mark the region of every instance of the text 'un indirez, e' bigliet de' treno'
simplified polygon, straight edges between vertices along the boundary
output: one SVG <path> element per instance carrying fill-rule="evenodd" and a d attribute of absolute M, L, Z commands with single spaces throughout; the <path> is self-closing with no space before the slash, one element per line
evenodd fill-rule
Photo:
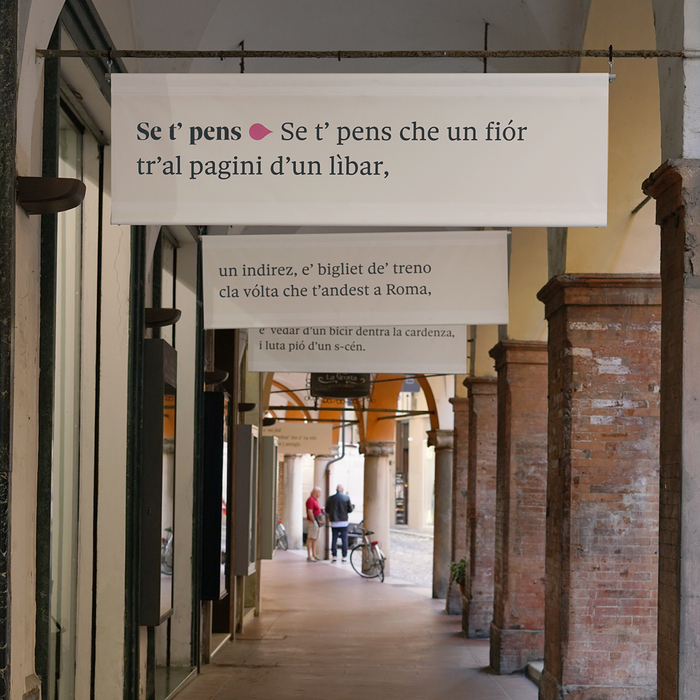
<path fill-rule="evenodd" d="M 284 298 L 390 296 L 431 296 L 431 292 L 426 284 L 400 284 L 395 281 L 374 284 L 378 277 L 387 273 L 396 276 L 422 277 L 431 274 L 432 268 L 431 264 L 374 262 L 366 264 L 340 263 L 336 264 L 313 262 L 301 266 L 297 272 L 296 266 L 283 266 L 267 264 L 218 267 L 220 277 L 237 278 L 238 284 L 221 287 L 218 294 L 222 298 Z M 353 278 L 365 275 L 372 276 L 373 282 L 366 284 L 352 284 L 345 283 L 340 285 L 319 283 L 310 285 L 286 284 L 269 284 L 258 282 L 252 282 L 254 278 L 265 278 L 286 277 L 297 278 L 300 273 L 302 277 L 329 277 L 336 280 L 346 276 Z"/>

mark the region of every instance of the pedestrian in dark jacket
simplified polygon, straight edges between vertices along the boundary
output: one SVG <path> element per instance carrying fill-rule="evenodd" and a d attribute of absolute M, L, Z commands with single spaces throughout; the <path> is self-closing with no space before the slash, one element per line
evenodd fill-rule
<path fill-rule="evenodd" d="M 348 515 L 355 509 L 350 499 L 344 492 L 344 488 L 340 483 L 336 488 L 336 493 L 328 498 L 326 505 L 326 512 L 332 531 L 331 543 L 332 563 L 337 562 L 337 539 L 340 535 L 342 550 L 342 561 L 347 563 L 348 539 Z"/>

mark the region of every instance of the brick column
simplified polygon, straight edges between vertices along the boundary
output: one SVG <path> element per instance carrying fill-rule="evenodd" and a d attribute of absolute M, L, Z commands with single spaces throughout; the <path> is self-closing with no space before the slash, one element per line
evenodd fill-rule
<path fill-rule="evenodd" d="M 449 402 L 453 404 L 454 418 L 452 497 L 451 553 L 450 562 L 458 562 L 463 557 L 467 558 L 467 482 L 468 460 L 469 418 L 469 398 L 450 398 Z M 448 585 L 446 608 L 447 614 L 462 615 L 462 598 L 460 588 L 453 582 Z"/>
<path fill-rule="evenodd" d="M 451 549 L 453 442 L 453 430 L 432 430 L 428 433 L 428 446 L 435 447 L 435 484 L 434 488 L 435 500 L 435 509 L 433 548 L 433 586 L 432 597 L 436 599 L 445 599 L 450 575 Z"/>
<path fill-rule="evenodd" d="M 545 665 L 540 684 L 540 700 L 652 700 L 656 695 L 657 582 L 660 329 L 660 285 L 657 275 L 583 275 L 555 277 L 537 295 L 545 304 L 549 328 L 549 413 L 545 606 Z"/>
<path fill-rule="evenodd" d="M 494 614 L 491 626 L 490 665 L 497 673 L 506 674 L 523 670 L 530 661 L 543 659 L 544 653 L 544 605 L 545 527 L 547 461 L 547 424 L 548 406 L 547 343 L 535 341 L 502 341 L 491 350 L 490 355 L 495 359 L 498 376 L 497 479 L 496 504 L 494 590 Z"/>
<path fill-rule="evenodd" d="M 661 331 L 661 414 L 659 572 L 658 684 L 658 700 L 675 700 L 700 697 L 700 594 L 700 557 L 697 546 L 697 534 L 700 530 L 700 470 L 696 467 L 700 461 L 700 371 L 698 367 L 700 330 L 700 275 L 696 274 L 696 254 L 700 252 L 698 235 L 700 178 L 700 160 L 678 160 L 663 164 L 643 185 L 644 192 L 657 200 L 657 222 L 661 227 L 662 326 Z"/>
<path fill-rule="evenodd" d="M 469 548 L 467 573 L 464 598 L 462 603 L 463 631 L 469 637 L 488 637 L 493 616 L 493 582 L 495 527 L 496 463 L 496 429 L 497 423 L 496 378 L 468 378 L 464 383 L 469 392 L 470 412 L 467 512 L 468 544 Z"/>

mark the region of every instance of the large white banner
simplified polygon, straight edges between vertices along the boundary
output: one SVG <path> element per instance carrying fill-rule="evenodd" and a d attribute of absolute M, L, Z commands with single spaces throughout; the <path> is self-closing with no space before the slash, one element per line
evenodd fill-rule
<path fill-rule="evenodd" d="M 244 328 L 306 326 L 350 326 L 506 324 L 508 320 L 507 231 L 469 232 L 442 231 L 357 234 L 256 235 L 203 236 L 202 241 L 205 328 Z"/>
<path fill-rule="evenodd" d="M 251 371 L 294 372 L 375 373 L 381 372 L 467 374 L 467 326 L 412 326 L 372 327 L 331 326 L 327 327 L 284 328 L 260 328 L 248 330 L 248 366 Z"/>
<path fill-rule="evenodd" d="M 607 112 L 609 84 L 607 74 L 284 74 L 116 74 L 112 75 L 112 223 L 121 224 L 441 226 L 605 226 L 607 202 Z"/>

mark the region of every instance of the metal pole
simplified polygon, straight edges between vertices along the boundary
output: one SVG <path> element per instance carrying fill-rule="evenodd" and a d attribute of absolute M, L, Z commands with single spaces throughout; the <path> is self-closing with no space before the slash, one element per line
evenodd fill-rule
<path fill-rule="evenodd" d="M 127 58 L 150 59 L 197 59 L 208 58 L 215 59 L 238 58 L 242 60 L 255 58 L 300 59 L 314 58 L 338 60 L 340 56 L 345 59 L 391 58 L 455 58 L 484 60 L 490 58 L 610 58 L 610 49 L 568 50 L 472 50 L 404 51 L 339 51 L 225 50 L 203 50 L 197 51 L 175 50 L 140 50 L 64 49 L 59 50 L 39 49 L 36 55 L 46 58 L 108 58 L 118 59 Z M 678 58 L 691 59 L 700 58 L 700 52 L 635 49 L 633 50 L 614 50 L 612 58 Z"/>

